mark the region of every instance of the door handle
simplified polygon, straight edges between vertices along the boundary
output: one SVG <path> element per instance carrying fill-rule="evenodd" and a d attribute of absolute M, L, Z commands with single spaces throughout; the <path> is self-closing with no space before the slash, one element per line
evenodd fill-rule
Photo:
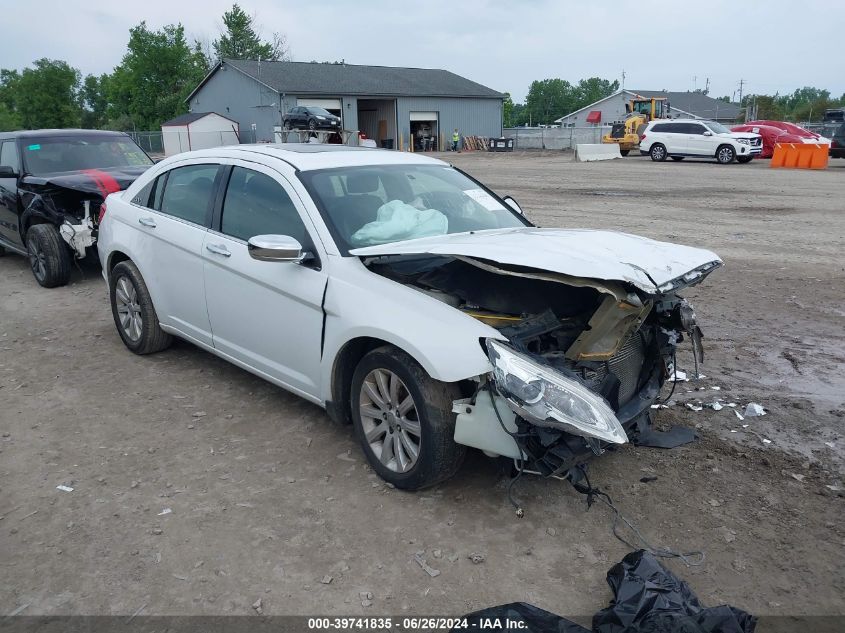
<path fill-rule="evenodd" d="M 151 228 L 155 228 L 156 226 L 156 222 L 151 218 L 139 218 L 138 221 L 141 225 Z"/>
<path fill-rule="evenodd" d="M 225 246 L 214 244 L 206 244 L 206 249 L 211 252 L 217 254 L 221 255 L 225 257 L 231 257 L 231 252 L 227 250 Z"/>

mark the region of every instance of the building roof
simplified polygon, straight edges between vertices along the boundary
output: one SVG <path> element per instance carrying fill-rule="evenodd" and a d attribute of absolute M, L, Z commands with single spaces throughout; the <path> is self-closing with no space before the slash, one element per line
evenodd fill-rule
<path fill-rule="evenodd" d="M 277 92 L 298 95 L 400 96 L 502 98 L 503 94 L 446 70 L 309 62 L 263 61 L 226 59 L 218 63 L 188 97 L 188 101 L 219 70 L 228 66 L 249 76 Z"/>
<path fill-rule="evenodd" d="M 190 112 L 180 115 L 161 124 L 162 127 L 181 126 L 187 125 L 206 116 L 213 114 L 231 121 L 234 121 L 230 118 L 215 112 Z"/>
<path fill-rule="evenodd" d="M 652 91 L 646 90 L 642 91 L 626 90 L 627 92 L 649 98 L 654 97 L 667 97 L 671 108 L 686 112 L 699 118 L 712 119 L 716 118 L 723 119 L 735 119 L 740 116 L 742 108 L 737 103 L 727 103 L 711 97 L 700 92 L 678 92 Z"/>
<path fill-rule="evenodd" d="M 693 118 L 714 119 L 736 119 L 741 115 L 742 109 L 737 103 L 727 103 L 710 97 L 702 93 L 694 92 L 675 92 L 643 90 L 639 91 L 625 89 L 617 92 L 575 111 L 556 119 L 555 123 L 559 123 L 575 114 L 595 108 L 599 104 L 623 93 L 629 97 L 667 97 L 671 110 L 687 115 Z"/>

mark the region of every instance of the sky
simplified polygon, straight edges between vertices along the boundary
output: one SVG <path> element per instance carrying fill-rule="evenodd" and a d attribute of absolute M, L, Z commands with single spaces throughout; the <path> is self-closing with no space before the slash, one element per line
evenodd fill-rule
<path fill-rule="evenodd" d="M 446 69 L 497 90 L 511 93 L 515 101 L 522 102 L 533 79 L 560 78 L 573 82 L 591 76 L 621 80 L 628 89 L 684 91 L 704 87 L 709 77 L 710 96 L 736 96 L 743 79 L 743 94 L 783 94 L 805 85 L 828 89 L 836 99 L 845 92 L 845 57 L 842 53 L 845 2 L 841 0 L 741 0 L 651 2 L 619 0 L 424 0 L 240 0 L 240 5 L 252 15 L 267 39 L 276 31 L 287 37 L 294 61 L 344 61 L 348 63 Z M 64 59 L 84 74 L 110 72 L 124 54 L 130 28 L 144 19 L 152 29 L 181 21 L 190 39 L 213 40 L 222 28 L 221 16 L 233 0 L 146 0 L 140 2 L 105 0 L 31 0 L 0 0 L 0 67 L 21 69 L 39 58 Z"/>

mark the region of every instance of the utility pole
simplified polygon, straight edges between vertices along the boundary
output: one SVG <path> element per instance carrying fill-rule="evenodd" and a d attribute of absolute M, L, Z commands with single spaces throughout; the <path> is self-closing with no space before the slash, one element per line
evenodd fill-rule
<path fill-rule="evenodd" d="M 704 92 L 705 95 L 709 94 L 709 77 L 707 77 L 706 80 L 706 84 Z"/>
<path fill-rule="evenodd" d="M 741 108 L 742 106 L 742 95 L 743 89 L 744 79 L 740 79 L 739 86 L 739 104 Z M 747 107 L 744 111 L 744 121 L 748 122 L 748 114 Z"/>
<path fill-rule="evenodd" d="M 622 69 L 622 76 L 621 89 L 624 90 L 625 86 L 625 84 L 626 74 L 624 69 Z"/>

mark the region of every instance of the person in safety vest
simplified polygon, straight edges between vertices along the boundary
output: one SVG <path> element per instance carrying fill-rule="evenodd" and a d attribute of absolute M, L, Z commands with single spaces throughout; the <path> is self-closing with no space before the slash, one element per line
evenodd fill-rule
<path fill-rule="evenodd" d="M 455 128 L 452 137 L 452 151 L 459 152 L 460 135 L 458 129 L 459 128 Z"/>

